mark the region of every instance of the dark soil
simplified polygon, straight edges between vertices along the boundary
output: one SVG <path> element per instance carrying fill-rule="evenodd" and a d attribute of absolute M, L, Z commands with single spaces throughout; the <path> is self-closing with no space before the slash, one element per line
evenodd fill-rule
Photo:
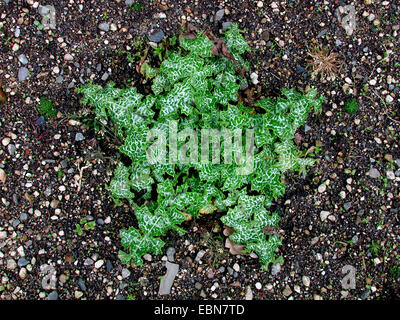
<path fill-rule="evenodd" d="M 6 175 L 6 181 L 0 184 L 0 299 L 45 299 L 56 292 L 59 299 L 366 299 L 398 299 L 400 295 L 399 205 L 400 160 L 399 137 L 400 110 L 399 106 L 400 74 L 399 46 L 400 4 L 396 1 L 354 1 L 357 23 L 354 33 L 349 36 L 338 21 L 334 10 L 347 3 L 340 1 L 276 1 L 277 8 L 268 0 L 258 7 L 258 1 L 137 1 L 129 8 L 124 1 L 56 1 L 56 30 L 40 30 L 42 18 L 34 1 L 4 1 L 0 3 L 0 101 L 6 96 L 6 102 L 0 102 L 0 167 Z M 252 49 L 246 56 L 253 70 L 248 73 L 257 72 L 259 84 L 253 85 L 262 95 L 277 96 L 283 87 L 303 90 L 314 87 L 327 98 L 321 114 L 310 116 L 306 125 L 299 130 L 300 148 L 314 152 L 319 161 L 306 175 L 287 173 L 285 181 L 287 188 L 285 196 L 273 205 L 283 211 L 280 226 L 283 243 L 278 253 L 284 260 L 279 272 L 262 271 L 258 260 L 248 255 L 229 255 L 218 216 L 204 217 L 185 223 L 186 236 L 180 237 L 171 232 L 165 238 L 167 245 L 176 248 L 175 261 L 181 267 L 170 295 L 158 296 L 160 280 L 166 271 L 164 258 L 154 255 L 140 267 L 129 266 L 129 276 L 117 257 L 120 246 L 119 231 L 136 223 L 127 203 L 116 207 L 106 187 L 121 156 L 117 153 L 118 140 L 109 132 L 98 133 L 93 126 L 93 110 L 79 103 L 81 96 L 75 93 L 75 88 L 91 80 L 101 86 L 112 80 L 119 86 L 139 85 L 139 76 L 135 69 L 147 44 L 150 30 L 162 29 L 167 38 L 177 35 L 188 20 L 200 28 L 211 28 L 218 34 L 223 22 L 238 22 Z M 317 43 L 341 55 L 343 66 L 335 80 L 312 79 L 307 63 L 307 51 Z M 58 113 L 56 117 L 41 118 L 36 107 L 42 97 L 53 100 Z M 342 286 L 343 269 L 347 264 L 355 268 L 356 287 L 352 290 Z M 40 268 L 48 264 L 56 271 L 57 281 L 52 289 L 42 285 L 45 275 Z M 94 230 L 84 230 L 81 236 L 74 230 L 83 218 L 96 221 Z M 351 115 L 343 109 L 344 103 L 354 97 L 360 109 Z M 22 66 L 29 70 L 28 79 L 20 81 L 17 75 Z M 213 22 L 215 12 L 225 7 L 225 14 L 219 22 Z M 109 30 L 104 32 L 99 29 L 100 23 L 109 23 Z M 195 258 L 201 249 L 206 252 L 199 262 Z M 18 60 L 22 53 L 29 62 L 25 65 Z M 379 171 L 379 178 L 370 173 L 371 168 Z M 78 133 L 83 134 L 84 140 L 75 141 Z M 328 218 L 322 218 L 321 211 L 329 212 Z M 21 257 L 28 261 L 24 266 Z"/>

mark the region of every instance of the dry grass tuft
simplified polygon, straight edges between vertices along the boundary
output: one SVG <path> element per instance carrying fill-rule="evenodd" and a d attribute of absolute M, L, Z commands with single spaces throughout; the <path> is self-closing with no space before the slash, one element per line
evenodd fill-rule
<path fill-rule="evenodd" d="M 340 71 L 340 70 L 344 62 L 340 59 L 341 55 L 319 45 L 318 45 L 309 50 L 308 55 L 312 58 L 307 60 L 309 66 L 312 70 L 311 75 L 312 79 L 319 77 L 323 80 L 334 80 Z"/>

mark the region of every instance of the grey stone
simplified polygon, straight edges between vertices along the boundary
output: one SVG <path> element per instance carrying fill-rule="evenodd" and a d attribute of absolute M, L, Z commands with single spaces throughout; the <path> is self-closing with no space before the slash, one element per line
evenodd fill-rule
<path fill-rule="evenodd" d="M 271 274 L 274 276 L 278 274 L 281 270 L 281 265 L 278 263 L 274 263 L 271 268 Z"/>
<path fill-rule="evenodd" d="M 360 299 L 364 300 L 369 296 L 371 291 L 369 289 L 365 290 L 360 296 Z"/>
<path fill-rule="evenodd" d="M 215 22 L 216 22 L 220 21 L 223 17 L 225 13 L 225 10 L 223 9 L 218 10 L 215 14 L 214 18 Z"/>
<path fill-rule="evenodd" d="M 26 65 L 28 62 L 28 60 L 25 54 L 21 54 L 18 56 L 18 60 L 23 64 Z"/>
<path fill-rule="evenodd" d="M 98 28 L 101 30 L 106 32 L 109 31 L 110 24 L 108 23 L 102 23 L 98 25 Z"/>
<path fill-rule="evenodd" d="M 21 213 L 19 218 L 21 222 L 22 221 L 26 221 L 28 217 L 29 216 L 25 213 Z"/>
<path fill-rule="evenodd" d="M 84 261 L 84 265 L 87 266 L 89 266 L 93 264 L 95 262 L 90 258 L 86 258 Z"/>
<path fill-rule="evenodd" d="M 9 144 L 8 147 L 8 153 L 12 156 L 14 156 L 16 149 L 15 145 L 13 144 Z"/>
<path fill-rule="evenodd" d="M 12 225 L 14 228 L 18 226 L 20 224 L 20 220 L 16 219 L 14 219 L 12 223 Z"/>
<path fill-rule="evenodd" d="M 44 125 L 45 124 L 45 120 L 44 116 L 40 116 L 35 122 L 35 125 L 40 126 L 40 125 Z"/>
<path fill-rule="evenodd" d="M 343 206 L 345 210 L 349 210 L 352 206 L 352 202 L 345 202 Z"/>
<path fill-rule="evenodd" d="M 199 262 L 203 256 L 204 256 L 205 252 L 204 250 L 200 250 L 197 254 L 195 258 L 195 262 Z"/>
<path fill-rule="evenodd" d="M 53 291 L 47 296 L 46 300 L 58 300 L 58 295 L 57 291 Z"/>
<path fill-rule="evenodd" d="M 106 81 L 108 79 L 109 75 L 106 71 L 102 76 L 101 79 L 101 80 Z"/>
<path fill-rule="evenodd" d="M 122 270 L 122 278 L 124 279 L 128 278 L 131 274 L 131 273 L 128 269 L 124 268 Z"/>
<path fill-rule="evenodd" d="M 106 270 L 109 272 L 111 272 L 113 268 L 113 266 L 110 260 L 107 260 L 106 263 Z"/>
<path fill-rule="evenodd" d="M 28 76 L 29 72 L 27 68 L 25 67 L 21 67 L 18 72 L 18 80 L 21 82 L 26 80 Z"/>
<path fill-rule="evenodd" d="M 161 279 L 159 291 L 159 295 L 169 295 L 175 278 L 178 273 L 179 269 L 179 265 L 168 261 L 166 263 L 167 271 L 164 277 Z"/>
<path fill-rule="evenodd" d="M 86 291 L 87 289 L 86 285 L 85 284 L 85 283 L 82 278 L 79 278 L 78 280 L 78 284 L 79 288 L 83 291 Z"/>
<path fill-rule="evenodd" d="M 41 4 L 38 8 L 38 11 L 40 15 L 44 16 L 48 15 L 50 11 L 48 7 L 46 6 L 42 6 Z"/>
<path fill-rule="evenodd" d="M 64 169 L 68 167 L 68 163 L 64 158 L 60 163 L 61 167 L 64 168 Z"/>
<path fill-rule="evenodd" d="M 375 179 L 381 176 L 380 172 L 375 168 L 371 167 L 371 168 L 368 173 L 370 177 Z"/>
<path fill-rule="evenodd" d="M 226 22 L 223 22 L 222 25 L 223 30 L 226 31 L 232 24 L 232 22 L 230 21 Z"/>
<path fill-rule="evenodd" d="M 52 193 L 52 188 L 51 187 L 47 187 L 44 192 L 44 193 L 46 196 L 50 196 Z"/>
<path fill-rule="evenodd" d="M 29 264 L 29 262 L 25 257 L 21 257 L 20 259 L 19 257 L 18 263 L 17 261 L 19 267 L 23 267 Z"/>
<path fill-rule="evenodd" d="M 148 39 L 153 42 L 158 43 L 163 39 L 165 35 L 163 31 L 163 30 L 160 29 L 148 34 Z"/>
<path fill-rule="evenodd" d="M 75 136 L 75 141 L 79 142 L 80 141 L 84 140 L 84 137 L 82 133 L 78 132 Z"/>
<path fill-rule="evenodd" d="M 166 254 L 167 254 L 168 261 L 173 262 L 174 262 L 174 256 L 176 251 L 175 248 L 171 247 L 170 246 L 167 250 Z"/>
<path fill-rule="evenodd" d="M 328 32 L 325 28 L 324 30 L 320 31 L 316 38 L 320 38 Z"/>

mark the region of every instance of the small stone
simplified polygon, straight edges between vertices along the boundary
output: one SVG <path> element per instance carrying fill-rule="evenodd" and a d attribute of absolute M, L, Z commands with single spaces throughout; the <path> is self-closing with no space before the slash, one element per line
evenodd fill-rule
<path fill-rule="evenodd" d="M 159 43 L 163 39 L 165 35 L 163 31 L 163 30 L 159 29 L 161 30 L 156 30 L 156 31 L 148 35 L 148 39 L 152 42 Z"/>
<path fill-rule="evenodd" d="M 379 178 L 381 175 L 379 171 L 375 168 L 371 167 L 368 173 L 369 176 L 374 179 Z"/>
<path fill-rule="evenodd" d="M 166 254 L 167 254 L 168 261 L 173 262 L 174 262 L 174 256 L 176 251 L 175 248 L 171 247 L 170 246 L 167 250 Z"/>
<path fill-rule="evenodd" d="M 271 268 L 271 274 L 274 276 L 278 274 L 281 270 L 281 265 L 278 263 L 274 263 Z"/>
<path fill-rule="evenodd" d="M 230 21 L 226 22 L 223 22 L 222 25 L 223 31 L 226 31 L 232 24 L 232 22 Z"/>
<path fill-rule="evenodd" d="M 95 262 L 90 258 L 86 258 L 84 261 L 84 265 L 87 266 L 89 266 L 93 264 Z"/>
<path fill-rule="evenodd" d="M 240 270 L 240 267 L 236 262 L 233 266 L 233 270 L 237 272 L 241 271 Z"/>
<path fill-rule="evenodd" d="M 11 259 L 7 260 L 7 269 L 10 270 L 14 270 L 17 266 L 17 264 L 14 259 L 10 258 Z"/>
<path fill-rule="evenodd" d="M 79 133 L 76 133 L 75 137 L 75 141 L 79 142 L 80 141 L 84 140 L 84 137 L 82 133 L 78 132 Z"/>
<path fill-rule="evenodd" d="M 347 211 L 351 208 L 352 204 L 352 202 L 345 202 L 343 206 L 346 211 Z"/>
<path fill-rule="evenodd" d="M 304 286 L 309 287 L 311 282 L 309 277 L 308 276 L 304 276 L 302 277 L 302 281 L 304 285 Z"/>
<path fill-rule="evenodd" d="M 68 61 L 72 61 L 73 60 L 73 56 L 70 54 L 68 53 L 64 55 L 64 60 Z"/>
<path fill-rule="evenodd" d="M 99 260 L 95 262 L 95 268 L 98 269 L 102 267 L 104 263 L 104 261 L 103 260 Z"/>
<path fill-rule="evenodd" d="M 325 192 L 327 187 L 326 188 L 326 184 L 321 184 L 318 188 L 318 192 L 321 193 Z"/>
<path fill-rule="evenodd" d="M 47 296 L 46 300 L 58 300 L 58 295 L 57 291 L 53 291 Z"/>
<path fill-rule="evenodd" d="M 292 293 L 292 291 L 289 285 L 286 285 L 282 293 L 285 297 L 289 297 Z"/>
<path fill-rule="evenodd" d="M 102 75 L 101 80 L 106 81 L 107 80 L 109 76 L 108 72 L 106 72 Z"/>
<path fill-rule="evenodd" d="M 263 6 L 263 1 L 258 1 L 257 3 L 257 7 L 262 8 Z"/>
<path fill-rule="evenodd" d="M 80 299 L 83 295 L 84 294 L 80 291 L 75 291 L 74 295 L 76 299 Z"/>
<path fill-rule="evenodd" d="M 26 258 L 22 257 L 18 259 L 18 263 L 17 261 L 19 267 L 23 267 L 29 264 L 29 262 Z"/>
<path fill-rule="evenodd" d="M 215 14 L 214 18 L 215 22 L 216 22 L 220 21 L 223 17 L 225 13 L 225 10 L 223 9 L 218 10 Z"/>
<path fill-rule="evenodd" d="M 131 274 L 131 273 L 128 269 L 124 268 L 122 270 L 122 278 L 124 279 L 128 278 Z"/>
<path fill-rule="evenodd" d="M 18 80 L 21 82 L 26 80 L 28 76 L 29 71 L 28 70 L 26 67 L 21 67 L 18 72 Z"/>
<path fill-rule="evenodd" d="M 195 283 L 195 287 L 197 290 L 201 290 L 202 288 L 202 284 L 198 282 Z"/>
<path fill-rule="evenodd" d="M 21 54 L 18 56 L 18 60 L 23 64 L 26 65 L 28 62 L 28 60 L 25 54 Z"/>
<path fill-rule="evenodd" d="M 250 287 L 251 286 L 248 286 L 246 287 L 245 300 L 253 300 L 253 293 Z"/>
<path fill-rule="evenodd" d="M 387 104 L 388 103 L 390 104 L 393 103 L 394 100 L 392 96 L 391 95 L 387 95 L 385 100 Z"/>
<path fill-rule="evenodd" d="M 255 285 L 255 286 L 257 290 L 261 290 L 262 288 L 262 284 L 259 282 L 258 281 Z"/>
<path fill-rule="evenodd" d="M 110 24 L 108 23 L 102 23 L 98 25 L 98 28 L 103 31 L 106 32 L 108 32 L 110 27 Z"/>
<path fill-rule="evenodd" d="M 325 221 L 328 217 L 330 214 L 330 212 L 326 211 L 321 211 L 320 213 L 320 217 L 321 221 Z"/>
<path fill-rule="evenodd" d="M 81 290 L 85 292 L 87 289 L 87 288 L 83 279 L 81 278 L 79 278 L 78 281 L 78 285 Z"/>
<path fill-rule="evenodd" d="M 16 149 L 15 145 L 13 144 L 9 144 L 8 147 L 8 153 L 12 156 L 14 156 Z"/>
<path fill-rule="evenodd" d="M 258 78 L 258 74 L 254 72 L 250 74 L 250 78 L 251 78 L 253 84 L 256 85 L 259 83 Z"/>

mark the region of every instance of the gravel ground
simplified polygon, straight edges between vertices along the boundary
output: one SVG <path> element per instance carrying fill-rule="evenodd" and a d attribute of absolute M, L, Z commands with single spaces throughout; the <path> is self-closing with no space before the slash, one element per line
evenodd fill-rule
<path fill-rule="evenodd" d="M 400 6 L 398 1 L 353 1 L 356 17 L 355 30 L 347 30 L 340 8 L 348 4 L 341 1 L 129 1 L 37 1 L 1 0 L 0 5 L 0 118 L 0 300 L 41 299 L 292 299 L 308 300 L 349 299 L 396 299 L 400 297 L 399 203 L 400 161 L 399 138 L 400 110 L 399 106 L 400 74 L 399 46 Z M 283 212 L 279 228 L 284 240 L 278 254 L 283 257 L 283 264 L 273 264 L 269 272 L 261 271 L 257 258 L 247 255 L 230 255 L 224 244 L 225 240 L 219 220 L 214 217 L 205 217 L 186 223 L 187 236 L 180 238 L 172 232 L 166 238 L 165 256 L 147 256 L 142 268 L 122 266 L 117 256 L 120 247 L 119 230 L 135 223 L 128 205 L 115 207 L 106 188 L 117 164 L 116 144 L 109 135 L 99 137 L 89 122 L 93 111 L 79 104 L 80 97 L 73 89 L 90 80 L 101 85 L 113 80 L 119 86 L 135 85 L 138 75 L 134 69 L 139 57 L 134 55 L 149 40 L 176 35 L 187 22 L 217 31 L 231 22 L 238 22 L 253 50 L 245 57 L 251 61 L 254 87 L 264 95 L 275 96 L 285 87 L 303 90 L 311 86 L 327 97 L 321 115 L 312 115 L 298 133 L 298 144 L 304 149 L 310 148 L 320 160 L 305 176 L 286 174 L 287 193 L 275 205 Z M 339 54 L 343 65 L 335 79 L 312 79 L 307 63 L 307 51 L 317 43 Z M 171 262 L 180 266 L 169 294 L 159 295 L 160 280 L 167 271 L 172 272 Z M 45 119 L 36 108 L 43 97 L 54 101 L 58 115 Z M 41 7 L 53 3 L 55 8 L 55 29 L 46 30 L 43 18 L 49 9 Z M 360 109 L 351 115 L 343 109 L 344 103 L 354 97 Z M 83 218 L 92 226 L 78 235 L 75 224 L 83 223 Z M 347 286 L 342 280 L 355 275 L 355 287 Z"/>

